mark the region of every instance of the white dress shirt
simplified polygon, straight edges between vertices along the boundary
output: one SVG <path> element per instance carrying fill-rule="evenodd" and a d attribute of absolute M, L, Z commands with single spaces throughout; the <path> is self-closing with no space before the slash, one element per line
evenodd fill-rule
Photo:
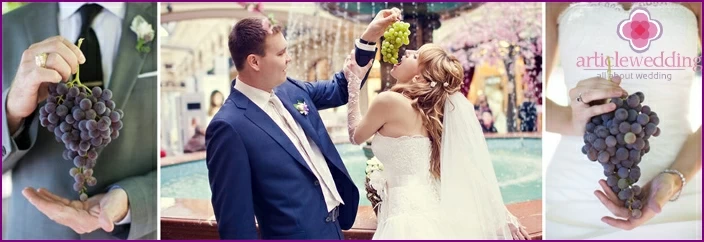
<path fill-rule="evenodd" d="M 125 15 L 126 9 L 125 3 L 96 3 L 104 8 L 94 19 L 92 25 L 98 39 L 100 47 L 103 72 L 104 75 L 103 86 L 108 87 L 112 71 L 115 58 L 117 55 L 122 29 L 122 21 Z M 81 6 L 89 3 L 65 2 L 59 2 L 58 26 L 60 35 L 73 43 L 77 41 L 81 31 L 82 21 L 81 16 L 78 10 Z M 119 225 L 131 223 L 131 217 L 130 210 L 128 207 L 128 211 L 124 219 L 114 224 Z M 110 189 L 115 189 L 120 187 L 113 187 Z"/>
<path fill-rule="evenodd" d="M 99 42 L 101 54 L 102 65 L 104 77 L 103 84 L 104 87 L 109 87 L 109 84 L 113 68 L 114 61 L 117 53 L 122 32 L 122 24 L 126 11 L 126 3 L 108 2 L 97 3 L 104 8 L 94 19 L 91 26 L 95 32 Z M 81 31 L 82 21 L 81 16 L 78 10 L 81 6 L 89 3 L 67 2 L 59 2 L 58 26 L 60 35 L 73 43 L 77 41 Z"/>
<path fill-rule="evenodd" d="M 269 103 L 272 98 L 280 105 L 282 105 L 280 100 L 275 94 L 252 87 L 237 79 L 234 88 L 242 93 L 267 114 L 289 138 L 304 159 L 316 178 L 319 182 L 326 204 L 328 212 L 332 211 L 335 207 L 344 202 L 338 192 L 325 158 L 319 148 L 311 138 L 307 136 L 302 128 L 293 118 L 289 112 L 285 110 L 281 111 L 281 116 Z M 289 129 L 282 117 L 296 124 L 291 126 L 294 130 Z M 305 136 L 305 140 L 298 141 L 298 138 L 304 139 L 301 135 Z M 297 139 L 295 132 L 299 134 Z M 281 106 L 280 110 L 285 108 Z"/>

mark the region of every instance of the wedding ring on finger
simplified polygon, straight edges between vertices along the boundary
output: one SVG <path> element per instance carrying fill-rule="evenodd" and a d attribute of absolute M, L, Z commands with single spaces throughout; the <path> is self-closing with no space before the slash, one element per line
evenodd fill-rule
<path fill-rule="evenodd" d="M 578 98 L 577 96 L 576 101 L 586 104 L 588 104 L 584 102 L 582 97 L 582 93 L 579 93 Z"/>
<path fill-rule="evenodd" d="M 41 53 L 35 56 L 35 64 L 39 67 L 44 68 L 46 67 L 47 57 L 48 59 L 48 54 L 46 53 Z"/>

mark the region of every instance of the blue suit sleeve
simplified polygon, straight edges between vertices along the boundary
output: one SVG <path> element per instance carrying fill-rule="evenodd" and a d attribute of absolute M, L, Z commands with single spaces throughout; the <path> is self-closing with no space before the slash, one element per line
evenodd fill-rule
<path fill-rule="evenodd" d="M 342 71 L 335 73 L 332 80 L 309 82 L 302 82 L 303 87 L 313 101 L 317 109 L 322 110 L 329 108 L 337 107 L 346 104 L 348 99 L 347 81 Z M 374 58 L 376 52 L 367 51 L 356 47 L 355 53 L 358 63 L 367 63 Z M 364 85 L 371 69 L 365 75 L 362 81 L 362 86 Z"/>
<path fill-rule="evenodd" d="M 251 177 L 251 171 L 247 154 L 241 137 L 232 127 L 229 123 L 221 120 L 215 120 L 208 125 L 206 135 L 208 176 L 212 193 L 212 203 L 217 222 L 220 239 L 258 239 L 255 221 Z"/>

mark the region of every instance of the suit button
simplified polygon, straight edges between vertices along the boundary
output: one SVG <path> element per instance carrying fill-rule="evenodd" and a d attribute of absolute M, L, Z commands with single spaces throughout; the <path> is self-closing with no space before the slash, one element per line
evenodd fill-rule
<path fill-rule="evenodd" d="M 314 183 L 315 186 L 319 186 L 320 184 L 320 183 L 317 179 Z"/>
<path fill-rule="evenodd" d="M 6 149 L 4 145 L 2 148 L 2 156 L 4 157 L 6 154 Z"/>

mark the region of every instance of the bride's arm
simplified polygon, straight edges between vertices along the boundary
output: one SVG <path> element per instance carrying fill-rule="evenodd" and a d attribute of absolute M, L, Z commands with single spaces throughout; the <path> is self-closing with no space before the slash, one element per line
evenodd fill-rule
<path fill-rule="evenodd" d="M 670 168 L 678 171 L 682 173 L 687 181 L 700 172 L 702 164 L 702 149 L 701 151 L 702 143 L 701 141 L 702 135 L 701 125 L 697 131 L 689 135 L 689 136 L 685 143 L 684 143 L 675 160 L 671 165 Z M 675 184 L 677 188 L 681 188 L 682 184 L 678 176 L 674 175 L 675 180 Z M 675 189 L 676 192 L 680 189 Z"/>
<path fill-rule="evenodd" d="M 558 26 L 557 19 L 561 11 L 563 11 L 565 7 L 563 3 L 549 3 L 545 6 L 547 7 L 546 16 L 546 27 L 545 52 L 548 53 L 546 64 L 546 69 L 545 78 L 547 87 L 555 64 L 555 60 L 558 56 Z M 546 113 L 550 115 L 546 115 L 546 131 L 563 134 L 571 134 L 573 129 L 571 118 L 571 108 L 568 106 L 562 106 L 557 104 L 550 99 L 546 97 Z"/>
<path fill-rule="evenodd" d="M 594 116 L 609 112 L 615 110 L 616 106 L 612 104 L 603 104 L 590 106 L 586 104 L 592 101 L 609 99 L 609 98 L 621 96 L 625 91 L 620 86 L 620 78 L 615 77 L 611 80 L 607 80 L 603 78 L 594 77 L 579 81 L 575 87 L 571 87 L 569 93 L 569 97 L 572 101 L 570 106 L 561 106 L 546 97 L 546 131 L 558 133 L 563 135 L 580 136 L 584 134 L 586 123 Z M 557 57 L 559 37 L 558 32 L 558 20 L 560 13 L 564 11 L 569 5 L 569 3 L 547 4 L 546 19 L 546 52 L 553 56 L 547 56 L 546 71 L 546 85 L 548 85 Z M 582 95 L 583 103 L 576 102 L 576 98 Z"/>
<path fill-rule="evenodd" d="M 348 130 L 351 144 L 361 144 L 372 136 L 376 132 L 393 116 L 391 111 L 394 104 L 397 100 L 396 93 L 388 92 L 379 93 L 373 101 L 367 112 L 366 116 L 362 116 L 360 112 L 359 101 L 359 96 L 361 80 L 355 75 L 347 70 L 344 71 L 348 78 L 348 89 L 349 93 L 348 100 Z"/>
<path fill-rule="evenodd" d="M 701 36 L 702 33 L 701 28 L 701 23 L 702 25 L 701 18 L 701 3 L 693 2 L 692 3 L 688 3 L 690 4 L 689 7 L 693 12 L 694 13 L 697 20 L 698 25 L 699 35 L 697 36 Z"/>

